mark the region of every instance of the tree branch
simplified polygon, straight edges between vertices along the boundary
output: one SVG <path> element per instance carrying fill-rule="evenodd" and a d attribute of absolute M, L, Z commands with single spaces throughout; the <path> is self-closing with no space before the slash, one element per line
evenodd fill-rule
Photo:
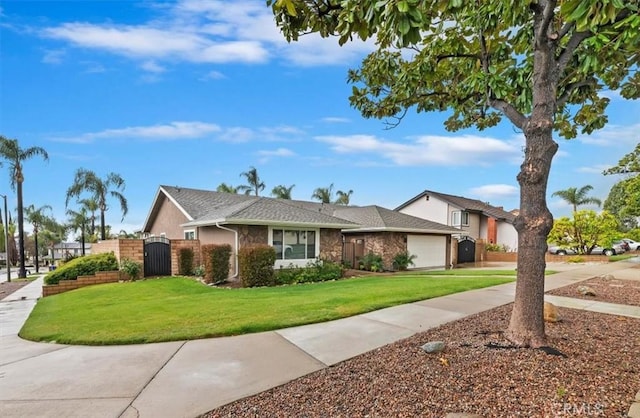
<path fill-rule="evenodd" d="M 584 80 L 577 82 L 571 83 L 567 85 L 562 95 L 558 98 L 557 103 L 557 108 L 560 108 L 565 105 L 570 96 L 573 91 L 581 87 L 591 85 L 595 83 L 595 80 L 591 79 L 592 80 Z"/>
<path fill-rule="evenodd" d="M 497 99 L 489 99 L 489 105 L 503 113 L 515 126 L 523 130 L 528 118 L 526 117 L 520 112 L 512 105 L 505 101 Z"/>
<path fill-rule="evenodd" d="M 562 75 L 571 58 L 573 54 L 580 44 L 580 43 L 594 34 L 588 31 L 582 32 L 574 32 L 568 42 L 566 46 L 562 52 L 557 60 L 556 65 L 558 77 Z"/>
<path fill-rule="evenodd" d="M 554 10 L 556 6 L 556 0 L 549 0 L 547 1 L 542 1 L 541 3 L 542 11 L 541 9 L 542 16 L 542 20 L 539 27 L 539 32 L 536 37 L 539 41 L 547 40 L 547 33 L 554 16 Z M 536 12 L 540 12 L 539 8 Z"/>
<path fill-rule="evenodd" d="M 474 54 L 448 54 L 444 55 L 441 55 L 436 57 L 436 59 L 437 63 L 438 63 L 443 60 L 451 58 L 470 58 L 481 59 L 480 55 Z"/>

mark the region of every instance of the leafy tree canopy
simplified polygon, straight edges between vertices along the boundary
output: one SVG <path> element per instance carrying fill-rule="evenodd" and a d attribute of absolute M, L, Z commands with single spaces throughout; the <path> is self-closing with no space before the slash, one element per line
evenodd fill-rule
<path fill-rule="evenodd" d="M 566 248 L 570 248 L 581 254 L 590 254 L 593 249 L 598 245 L 603 246 L 610 246 L 612 241 L 619 238 L 618 225 L 617 219 L 611 214 L 605 211 L 599 214 L 594 211 L 588 210 L 583 210 L 574 213 L 573 219 L 566 217 L 561 218 L 555 221 L 552 229 L 548 237 L 548 242 Z"/>

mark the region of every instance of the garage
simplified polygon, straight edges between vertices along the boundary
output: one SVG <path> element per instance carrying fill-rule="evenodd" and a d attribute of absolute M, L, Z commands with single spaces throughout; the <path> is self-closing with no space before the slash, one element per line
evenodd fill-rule
<path fill-rule="evenodd" d="M 413 261 L 414 265 L 410 267 L 412 268 L 446 267 L 446 250 L 447 246 L 446 241 L 446 236 L 426 235 L 407 235 L 407 249 L 409 253 L 416 256 Z"/>

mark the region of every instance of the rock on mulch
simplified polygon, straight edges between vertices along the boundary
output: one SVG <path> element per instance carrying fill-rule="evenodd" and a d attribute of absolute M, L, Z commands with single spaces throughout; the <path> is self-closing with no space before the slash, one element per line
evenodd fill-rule
<path fill-rule="evenodd" d="M 513 348 L 501 332 L 507 328 L 512 305 L 506 305 L 438 327 L 367 353 L 251 397 L 243 399 L 209 412 L 204 417 L 442 417 L 450 413 L 478 414 L 482 417 L 539 417 L 576 416 L 589 412 L 589 416 L 618 417 L 625 416 L 640 386 L 640 358 L 637 351 L 640 338 L 640 320 L 590 312 L 560 308 L 561 321 L 546 325 L 550 348 L 546 350 Z M 441 353 L 426 354 L 420 347 L 430 341 L 444 341 L 447 347 Z"/>

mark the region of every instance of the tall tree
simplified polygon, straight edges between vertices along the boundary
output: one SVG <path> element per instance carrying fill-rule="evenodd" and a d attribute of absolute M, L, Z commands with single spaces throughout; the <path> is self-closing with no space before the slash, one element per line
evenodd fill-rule
<path fill-rule="evenodd" d="M 291 200 L 292 198 L 292 190 L 295 186 L 295 184 L 288 187 L 287 187 L 283 185 L 279 185 L 273 188 L 270 194 L 276 198 Z"/>
<path fill-rule="evenodd" d="M 350 202 L 350 198 L 353 193 L 353 190 L 349 190 L 348 192 L 345 192 L 341 190 L 337 190 L 339 191 L 336 191 L 337 199 L 336 197 L 335 203 L 340 205 L 344 205 L 348 206 Z"/>
<path fill-rule="evenodd" d="M 568 203 L 572 205 L 574 214 L 577 211 L 578 206 L 589 204 L 595 204 L 599 207 L 602 203 L 601 200 L 597 198 L 587 196 L 588 192 L 594 188 L 590 185 L 585 185 L 579 189 L 572 187 L 565 190 L 560 190 L 553 193 L 552 196 L 557 196 L 563 199 Z"/>
<path fill-rule="evenodd" d="M 238 193 L 238 187 L 236 187 L 229 185 L 225 183 L 221 183 L 217 188 L 216 190 L 217 192 L 230 193 L 234 193 L 232 194 Z"/>
<path fill-rule="evenodd" d="M 96 234 L 96 228 L 95 224 L 96 218 L 95 212 L 99 210 L 99 206 L 97 201 L 93 198 L 87 198 L 85 199 L 81 199 L 77 202 L 90 214 L 89 221 L 90 219 L 90 228 L 89 232 L 91 236 Z"/>
<path fill-rule="evenodd" d="M 333 192 L 333 190 L 334 186 L 332 182 L 329 187 L 325 188 L 320 187 L 315 189 L 311 197 L 311 198 L 319 201 L 323 203 L 331 203 Z"/>
<path fill-rule="evenodd" d="M 248 171 L 241 173 L 240 176 L 245 178 L 247 182 L 247 185 L 242 185 L 237 187 L 238 191 L 243 191 L 246 195 L 255 194 L 255 196 L 259 196 L 259 193 L 264 190 L 266 186 L 264 182 L 262 182 L 255 167 L 251 167 Z"/>
<path fill-rule="evenodd" d="M 41 230 L 40 235 L 42 241 L 45 246 L 51 250 L 51 265 L 55 264 L 55 254 L 54 256 L 55 245 L 61 243 L 66 239 L 67 233 L 67 226 L 58 222 L 53 218 L 47 218 L 44 224 L 44 229 Z"/>
<path fill-rule="evenodd" d="M 603 205 L 603 209 L 612 214 L 619 222 L 623 230 L 627 231 L 637 227 L 638 225 L 637 216 L 634 216 L 633 211 L 633 206 L 629 206 L 630 200 L 634 194 L 627 189 L 631 189 L 628 184 L 634 179 L 626 179 L 618 182 L 613 185 Z"/>
<path fill-rule="evenodd" d="M 70 231 L 74 232 L 79 231 L 80 235 L 81 251 L 82 256 L 86 255 L 85 254 L 85 248 L 87 228 L 90 222 L 90 217 L 86 208 L 83 206 L 77 211 L 68 209 L 66 212 L 68 217 L 67 227 Z"/>
<path fill-rule="evenodd" d="M 604 171 L 604 175 L 620 174 L 625 176 L 626 178 L 617 183 L 612 189 L 605 203 L 605 208 L 616 205 L 616 214 L 622 222 L 628 225 L 633 224 L 637 224 L 636 218 L 640 217 L 640 143 L 638 143 L 633 151 L 625 156 L 619 161 L 618 165 Z"/>
<path fill-rule="evenodd" d="M 37 208 L 32 204 L 25 208 L 25 214 L 28 222 L 33 226 L 33 230 L 35 251 L 35 269 L 36 273 L 39 273 L 39 256 L 38 233 L 43 225 L 47 222 L 47 217 L 44 212 L 47 210 L 51 211 L 52 207 L 49 205 L 44 205 L 38 208 Z"/>
<path fill-rule="evenodd" d="M 46 161 L 48 161 L 48 154 L 43 147 L 34 146 L 22 149 L 17 139 L 10 139 L 0 136 L 0 155 L 8 164 L 10 169 L 11 185 L 17 194 L 17 209 L 18 223 L 19 245 L 19 258 L 20 262 L 19 273 L 19 277 L 23 278 L 26 277 L 24 242 L 24 219 L 23 196 L 23 184 L 24 180 L 23 165 L 24 162 L 35 156 L 40 156 Z"/>
<path fill-rule="evenodd" d="M 520 187 L 520 213 L 514 222 L 519 236 L 518 266 L 515 301 L 506 335 L 513 343 L 522 346 L 541 346 L 546 344 L 543 314 L 546 238 L 553 225 L 553 218 L 546 201 L 548 174 L 558 146 L 553 137 L 554 132 L 566 138 L 574 138 L 578 132 L 589 133 L 606 125 L 605 109 L 610 100 L 597 94 L 602 89 L 619 90 L 622 97 L 629 99 L 640 97 L 640 74 L 639 70 L 640 18 L 637 1 L 529 0 L 442 1 L 438 0 L 356 1 L 321 0 L 267 0 L 274 13 L 276 22 L 288 40 L 297 40 L 303 33 L 316 32 L 323 36 L 338 36 L 341 45 L 356 37 L 363 39 L 375 38 L 377 49 L 365 58 L 360 69 L 349 71 L 348 80 L 354 84 L 350 102 L 364 117 L 391 118 L 398 124 L 409 109 L 419 112 L 452 111 L 444 126 L 451 131 L 476 126 L 481 130 L 498 124 L 504 116 L 525 136 L 524 159 L 517 177 Z"/>
<path fill-rule="evenodd" d="M 118 174 L 111 172 L 103 179 L 99 177 L 92 171 L 81 168 L 76 171 L 73 183 L 68 189 L 66 193 L 66 200 L 65 204 L 68 208 L 69 200 L 74 197 L 78 197 L 84 192 L 88 192 L 93 199 L 97 202 L 100 213 L 101 235 L 102 240 L 106 240 L 105 213 L 109 208 L 106 201 L 110 197 L 118 199 L 122 213 L 122 220 L 126 216 L 128 209 L 127 201 L 122 192 L 125 188 L 125 180 Z"/>

